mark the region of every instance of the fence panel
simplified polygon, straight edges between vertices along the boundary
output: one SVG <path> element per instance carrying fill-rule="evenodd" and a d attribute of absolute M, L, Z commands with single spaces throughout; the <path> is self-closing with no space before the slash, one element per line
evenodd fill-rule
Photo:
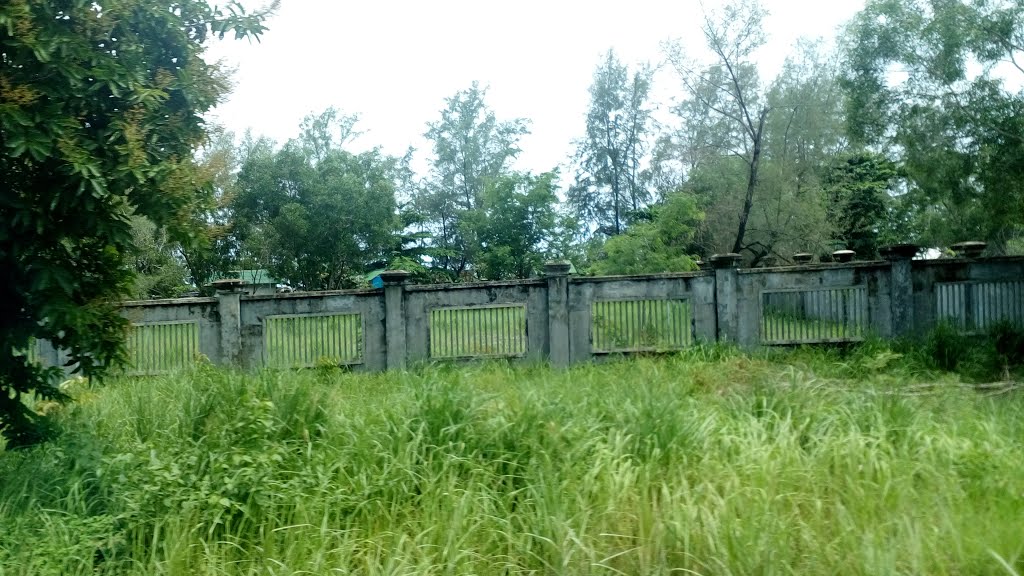
<path fill-rule="evenodd" d="M 809 290 L 794 290 L 762 291 L 761 296 L 761 343 L 778 345 L 812 343 L 862 341 L 871 322 L 866 288 L 854 286 Z"/>
<path fill-rule="evenodd" d="M 312 367 L 321 362 L 328 362 L 339 365 L 352 365 L 363 363 L 363 320 L 361 314 L 302 314 L 267 316 L 264 321 L 264 352 L 266 365 L 275 368 L 297 368 Z"/>
<path fill-rule="evenodd" d="M 598 354 L 616 352 L 665 351 L 685 348 L 693 343 L 693 324 L 689 301 L 685 299 L 664 300 L 637 299 L 633 300 L 596 300 L 591 305 L 591 352 Z"/>
<path fill-rule="evenodd" d="M 959 282 L 937 283 L 935 290 L 936 318 L 941 322 L 946 322 L 967 333 L 984 332 L 998 322 L 1006 321 L 1019 326 L 1024 326 L 1024 281 L 978 281 L 974 282 Z"/>
<path fill-rule="evenodd" d="M 436 359 L 456 358 L 521 357 L 527 353 L 527 309 L 525 305 L 483 305 L 475 306 L 434 308 L 430 310 L 429 327 L 429 356 Z"/>
<path fill-rule="evenodd" d="M 194 363 L 199 353 L 199 321 L 170 321 L 133 324 L 127 339 L 127 346 L 129 357 L 129 367 L 126 373 L 134 375 L 153 375 L 166 373 L 184 368 Z"/>

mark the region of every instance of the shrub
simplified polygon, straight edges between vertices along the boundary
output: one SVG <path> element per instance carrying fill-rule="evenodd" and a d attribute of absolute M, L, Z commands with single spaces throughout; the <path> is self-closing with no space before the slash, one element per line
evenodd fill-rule
<path fill-rule="evenodd" d="M 947 323 L 941 323 L 929 334 L 925 344 L 925 349 L 938 368 L 948 371 L 953 371 L 972 355 L 974 346 L 956 327 Z"/>
<path fill-rule="evenodd" d="M 931 332 L 925 342 L 924 351 L 937 368 L 951 372 L 956 371 L 969 380 L 981 381 L 1007 377 L 1009 371 L 1024 364 L 1024 330 L 1007 321 L 1001 321 L 994 324 L 983 334 L 964 334 L 955 327 L 947 323 L 942 323 Z"/>

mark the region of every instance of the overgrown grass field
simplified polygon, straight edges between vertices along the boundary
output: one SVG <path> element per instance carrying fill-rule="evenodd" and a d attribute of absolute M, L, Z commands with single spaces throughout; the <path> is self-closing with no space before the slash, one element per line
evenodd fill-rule
<path fill-rule="evenodd" d="M 0 453 L 0 575 L 79 574 L 389 574 L 630 574 L 998 574 L 1024 572 L 1024 397 L 1013 391 L 997 394 L 960 384 L 960 378 L 872 344 L 846 353 L 807 351 L 752 357 L 717 348 L 699 348 L 674 356 L 615 361 L 560 371 L 499 363 L 425 367 L 406 374 L 361 375 L 329 370 L 243 374 L 202 367 L 172 376 L 116 381 L 101 389 L 74 386 L 77 403 L 60 409 L 61 438 L 32 451 Z"/>

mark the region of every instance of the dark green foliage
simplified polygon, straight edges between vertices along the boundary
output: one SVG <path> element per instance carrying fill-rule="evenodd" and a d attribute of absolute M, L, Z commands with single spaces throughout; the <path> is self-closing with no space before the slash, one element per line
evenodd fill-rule
<path fill-rule="evenodd" d="M 270 141 L 260 140 L 250 145 L 238 173 L 237 193 L 232 202 L 235 231 L 246 268 L 266 268 L 275 277 L 295 288 L 307 290 L 332 290 L 357 286 L 372 265 L 388 258 L 395 244 L 399 223 L 394 195 L 405 166 L 403 159 L 387 156 L 377 150 L 354 154 L 342 148 L 353 132 L 356 117 L 341 116 L 332 108 L 320 115 L 306 118 L 304 135 L 277 150 Z"/>
<path fill-rule="evenodd" d="M 600 275 L 642 274 L 649 273 L 682 272 L 696 269 L 694 254 L 696 247 L 694 241 L 696 234 L 703 222 L 704 214 L 699 210 L 693 197 L 687 194 L 679 193 L 668 196 L 664 203 L 649 210 L 650 221 L 635 223 L 622 234 L 611 237 L 595 249 L 597 253 L 587 270 Z"/>
<path fill-rule="evenodd" d="M 179 297 L 189 290 L 186 280 L 188 273 L 175 254 L 175 245 L 170 240 L 166 231 L 158 228 L 150 221 L 142 217 L 133 217 L 132 222 L 132 230 L 134 249 L 131 260 L 131 267 L 137 277 L 130 297 L 136 299 L 169 298 Z"/>
<path fill-rule="evenodd" d="M 942 323 L 930 333 L 925 342 L 924 349 L 929 358 L 937 368 L 948 371 L 957 371 L 972 380 L 982 382 L 1007 378 L 1010 372 L 1024 366 L 1024 330 L 1006 321 L 993 324 L 984 334 L 966 334 L 949 324 Z"/>
<path fill-rule="evenodd" d="M 176 257 L 185 268 L 193 290 L 204 296 L 211 296 L 215 293 L 211 284 L 214 280 L 225 277 L 231 269 L 237 269 L 237 247 L 233 233 L 233 215 L 231 211 L 231 202 L 236 193 L 236 174 L 238 167 L 234 134 L 213 127 L 209 140 L 199 151 L 198 168 L 202 180 L 210 184 L 203 187 L 206 192 L 190 212 L 188 227 L 189 236 L 177 242 Z"/>
<path fill-rule="evenodd" d="M 997 359 L 1006 367 L 1024 366 L 1024 329 L 1007 321 L 1002 321 L 993 325 L 988 332 Z"/>
<path fill-rule="evenodd" d="M 511 174 L 510 164 L 519 154 L 518 140 L 529 131 L 523 118 L 500 122 L 485 102 L 486 90 L 474 82 L 468 89 L 460 91 L 448 99 L 439 120 L 429 124 L 425 135 L 432 145 L 431 173 L 416 194 L 413 204 L 423 223 L 421 231 L 429 232 L 432 266 L 446 273 L 451 280 L 458 279 L 476 265 L 480 243 L 473 226 L 466 226 L 466 220 L 472 212 L 484 208 L 486 186 L 490 182 Z"/>
<path fill-rule="evenodd" d="M 873 0 L 858 14 L 848 30 L 845 50 L 848 68 L 844 82 L 848 96 L 847 119 L 854 143 L 878 146 L 900 161 L 907 180 L 906 201 L 913 227 L 900 230 L 911 240 L 930 245 L 946 246 L 967 239 L 987 240 L 993 253 L 1004 254 L 1010 242 L 1024 234 L 1024 189 L 1019 178 L 1024 160 L 1024 98 L 1018 88 L 1022 39 L 1024 35 L 1024 7 L 1019 3 L 994 3 L 983 0 L 932 2 L 924 0 Z"/>
<path fill-rule="evenodd" d="M 218 9 L 197 0 L 166 4 L 136 0 L 115 0 L 100 3 L 57 0 L 13 0 L 0 4 L 0 375 L 0 431 L 12 445 L 25 445 L 38 437 L 26 429 L 38 420 L 19 400 L 24 393 L 58 398 L 51 376 L 12 351 L 24 349 L 32 338 L 47 339 L 68 351 L 82 373 L 93 376 L 124 359 L 124 322 L 112 303 L 129 293 L 134 276 L 127 270 L 133 247 L 129 214 L 145 216 L 158 225 L 180 223 L 200 189 L 191 157 L 194 149 L 206 137 L 202 115 L 216 103 L 226 86 L 222 72 L 202 59 L 204 43 L 212 35 L 243 37 L 262 33 L 263 14 L 248 15 L 236 1 Z"/>
<path fill-rule="evenodd" d="M 1023 404 L 1016 393 L 990 398 L 959 385 L 956 376 L 923 371 L 916 360 L 876 341 L 843 349 L 810 348 L 752 355 L 724 346 L 696 346 L 677 355 L 578 366 L 566 371 L 503 363 L 428 367 L 396 375 L 345 374 L 323 370 L 243 374 L 202 367 L 178 375 L 116 382 L 99 390 L 70 390 L 80 402 L 63 408 L 58 422 L 67 433 L 50 445 L 0 455 L 0 571 L 13 574 L 236 574 L 346 571 L 371 576 L 428 571 L 481 574 L 523 573 L 594 574 L 596 558 L 619 574 L 655 574 L 673 571 L 860 575 L 870 573 L 1000 573 L 996 554 L 1019 572 L 1019 529 L 1022 458 Z"/>
<path fill-rule="evenodd" d="M 943 323 L 936 327 L 929 335 L 926 341 L 926 348 L 938 368 L 948 371 L 956 370 L 971 353 L 972 348 L 977 344 L 972 339 L 964 335 L 952 325 Z"/>
<path fill-rule="evenodd" d="M 843 247 L 854 251 L 858 259 L 869 260 L 877 258 L 880 246 L 902 240 L 896 236 L 890 225 L 892 218 L 890 214 L 892 201 L 890 195 L 898 175 L 895 164 L 884 157 L 870 152 L 862 152 L 847 155 L 836 160 L 826 169 L 823 186 L 828 198 L 828 217 L 835 227 L 834 237 Z"/>
<path fill-rule="evenodd" d="M 483 192 L 481 207 L 466 214 L 463 223 L 467 237 L 474 238 L 477 245 L 474 251 L 477 255 L 477 276 L 482 279 L 495 280 L 526 278 L 539 274 L 546 258 L 546 244 L 555 236 L 558 223 L 556 187 L 557 172 L 549 172 L 536 177 L 526 174 L 512 174 L 487 181 Z"/>
<path fill-rule="evenodd" d="M 651 117 L 650 93 L 654 70 L 649 66 L 641 66 L 630 75 L 628 66 L 621 63 L 613 50 L 609 50 L 595 71 L 590 91 L 590 105 L 586 120 L 586 135 L 577 142 L 575 182 L 567 194 L 568 203 L 583 222 L 594 225 L 608 237 L 622 233 L 651 199 L 644 162 L 654 122 Z"/>

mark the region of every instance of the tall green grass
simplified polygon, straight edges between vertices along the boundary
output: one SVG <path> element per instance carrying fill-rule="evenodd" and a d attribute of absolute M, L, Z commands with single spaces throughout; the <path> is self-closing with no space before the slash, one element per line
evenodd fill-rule
<path fill-rule="evenodd" d="M 925 574 L 1012 574 L 1024 571 L 1024 399 L 1013 393 L 990 397 L 960 385 L 957 375 L 942 374 L 876 343 L 848 351 L 808 351 L 753 357 L 722 348 L 695 348 L 676 356 L 587 365 L 560 372 L 537 366 L 480 365 L 431 367 L 405 374 L 359 375 L 327 370 L 241 374 L 202 367 L 175 376 L 120 381 L 100 390 L 81 388 L 60 421 L 66 432 L 58 441 L 32 451 L 0 453 L 0 575 L 31 574 Z"/>

